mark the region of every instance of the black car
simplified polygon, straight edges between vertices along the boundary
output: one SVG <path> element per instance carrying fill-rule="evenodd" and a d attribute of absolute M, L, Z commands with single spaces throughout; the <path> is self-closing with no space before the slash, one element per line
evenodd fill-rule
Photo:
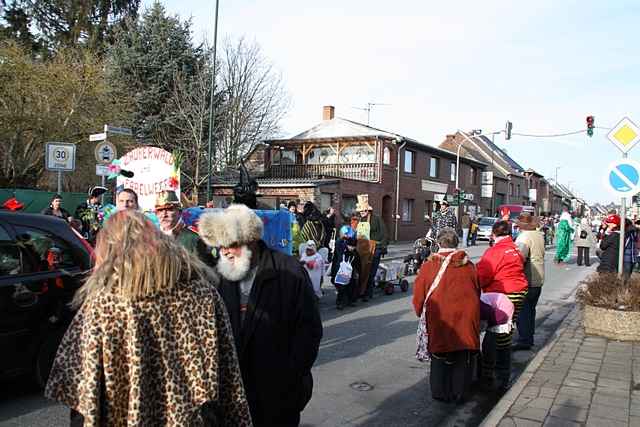
<path fill-rule="evenodd" d="M 68 304 L 92 266 L 92 249 L 82 237 L 63 220 L 56 217 L 0 210 L 0 378 L 32 374 L 40 385 L 45 384 L 58 346 L 73 316 Z"/>

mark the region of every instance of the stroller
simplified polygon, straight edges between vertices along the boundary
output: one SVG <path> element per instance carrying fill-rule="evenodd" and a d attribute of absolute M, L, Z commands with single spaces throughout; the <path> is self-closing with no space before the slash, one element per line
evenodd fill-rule
<path fill-rule="evenodd" d="M 425 237 L 416 239 L 413 245 L 413 253 L 404 258 L 405 270 L 405 276 L 417 274 L 422 264 L 430 255 L 432 253 L 438 252 L 439 247 L 435 239 L 428 233 Z"/>

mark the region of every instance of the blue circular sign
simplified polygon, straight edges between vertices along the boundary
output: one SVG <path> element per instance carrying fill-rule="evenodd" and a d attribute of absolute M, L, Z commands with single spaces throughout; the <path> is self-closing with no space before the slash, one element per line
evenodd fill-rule
<path fill-rule="evenodd" d="M 608 180 L 608 184 L 613 191 L 624 194 L 634 194 L 639 191 L 640 181 L 640 168 L 635 162 L 626 160 L 615 164 L 609 169 Z"/>

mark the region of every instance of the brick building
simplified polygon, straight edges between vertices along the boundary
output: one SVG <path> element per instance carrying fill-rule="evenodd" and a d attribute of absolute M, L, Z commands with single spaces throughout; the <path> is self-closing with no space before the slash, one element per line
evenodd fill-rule
<path fill-rule="evenodd" d="M 456 172 L 456 154 L 448 150 L 427 145 L 407 137 L 334 116 L 334 107 L 323 107 L 323 122 L 289 139 L 269 140 L 252 152 L 246 162 L 259 183 L 260 202 L 274 208 L 290 200 L 313 201 L 323 210 L 333 205 L 346 218 L 354 211 L 358 194 L 368 194 L 374 213 L 382 217 L 393 240 L 412 240 L 425 233 L 425 216 L 430 216 L 440 201 L 453 195 L 457 175 L 460 187 L 468 196 L 461 209 L 473 213 L 478 211 L 481 198 L 480 174 L 487 166 L 486 162 L 464 155 L 460 157 L 460 170 Z M 214 195 L 230 197 L 234 182 L 220 182 L 214 185 Z"/>

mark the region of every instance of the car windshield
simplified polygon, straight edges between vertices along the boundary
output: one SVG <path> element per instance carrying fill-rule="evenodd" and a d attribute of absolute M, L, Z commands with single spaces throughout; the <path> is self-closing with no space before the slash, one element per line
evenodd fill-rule
<path fill-rule="evenodd" d="M 492 225 L 496 222 L 496 218 L 490 217 L 484 217 L 486 218 L 481 218 L 479 224 L 481 226 L 488 226 Z"/>

